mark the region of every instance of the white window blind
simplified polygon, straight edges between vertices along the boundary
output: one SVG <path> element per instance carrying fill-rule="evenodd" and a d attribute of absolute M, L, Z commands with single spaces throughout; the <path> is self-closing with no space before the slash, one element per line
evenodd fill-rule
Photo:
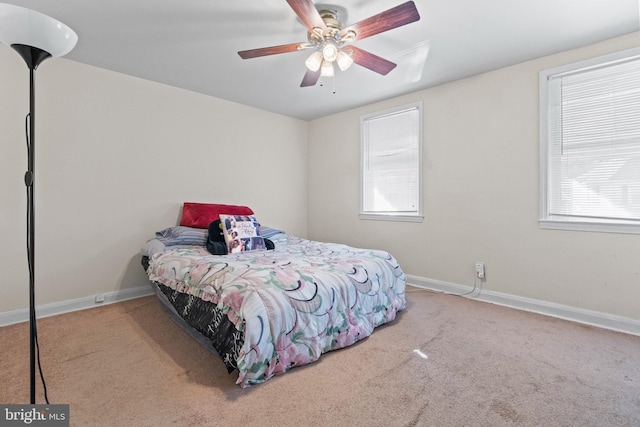
<path fill-rule="evenodd" d="M 361 120 L 362 142 L 362 164 L 361 215 L 381 215 L 389 217 L 419 217 L 421 213 L 421 104 L 412 105 L 365 116 Z"/>
<path fill-rule="evenodd" d="M 546 75 L 547 119 L 546 147 L 547 151 L 546 166 L 546 210 L 543 214 L 543 220 L 580 223 L 624 224 L 640 227 L 640 55 L 592 63 L 583 67 Z"/>

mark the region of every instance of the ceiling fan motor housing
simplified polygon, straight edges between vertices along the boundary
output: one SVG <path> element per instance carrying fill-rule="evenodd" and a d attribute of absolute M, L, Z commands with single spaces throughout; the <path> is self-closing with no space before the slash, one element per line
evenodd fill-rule
<path fill-rule="evenodd" d="M 314 28 L 313 31 L 308 32 L 308 39 L 311 44 L 320 44 L 327 38 L 332 38 L 339 41 L 339 34 L 343 27 L 337 16 L 337 11 L 333 10 L 324 9 L 319 11 L 320 16 L 325 24 L 328 31 L 326 33 L 320 28 Z"/>
<path fill-rule="evenodd" d="M 337 11 L 333 10 L 320 10 L 319 13 L 325 24 L 328 28 L 332 36 L 338 33 L 343 27 L 337 17 Z"/>

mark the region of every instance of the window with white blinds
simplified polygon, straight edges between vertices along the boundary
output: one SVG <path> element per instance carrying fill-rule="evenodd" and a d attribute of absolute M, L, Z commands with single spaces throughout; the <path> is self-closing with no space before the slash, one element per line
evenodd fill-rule
<path fill-rule="evenodd" d="M 415 221 L 422 221 L 421 161 L 422 145 L 422 103 L 416 103 L 394 109 L 367 115 L 361 117 L 361 151 L 362 155 L 361 168 L 361 210 L 360 215 L 362 219 L 381 219 Z"/>
<path fill-rule="evenodd" d="M 540 76 L 541 110 L 541 226 L 548 228 L 575 229 L 593 231 L 640 233 L 640 48 L 542 72 Z"/>

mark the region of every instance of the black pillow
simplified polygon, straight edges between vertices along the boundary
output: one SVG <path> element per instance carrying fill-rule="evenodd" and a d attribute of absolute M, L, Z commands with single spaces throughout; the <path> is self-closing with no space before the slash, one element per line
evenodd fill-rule
<path fill-rule="evenodd" d="M 226 255 L 227 253 L 227 247 L 225 243 L 219 242 L 215 242 L 210 239 L 208 239 L 206 245 L 207 249 L 211 254 L 216 255 Z"/>
<path fill-rule="evenodd" d="M 219 219 L 210 223 L 208 229 L 208 240 L 215 242 L 220 242 L 225 243 L 223 232 L 221 225 L 221 221 Z"/>
<path fill-rule="evenodd" d="M 264 238 L 265 245 L 267 250 L 273 250 L 275 247 L 274 242 L 267 238 Z"/>
<path fill-rule="evenodd" d="M 228 251 L 221 225 L 221 220 L 215 220 L 209 224 L 208 231 L 208 236 L 206 246 L 209 252 L 214 255 L 226 255 Z M 270 239 L 264 238 L 265 245 L 267 250 L 273 250 L 275 247 L 274 243 Z"/>
<path fill-rule="evenodd" d="M 218 255 L 227 255 L 227 248 L 222 230 L 220 226 L 221 224 L 220 220 L 215 220 L 209 224 L 208 231 L 208 235 L 206 245 L 207 249 L 211 254 Z"/>

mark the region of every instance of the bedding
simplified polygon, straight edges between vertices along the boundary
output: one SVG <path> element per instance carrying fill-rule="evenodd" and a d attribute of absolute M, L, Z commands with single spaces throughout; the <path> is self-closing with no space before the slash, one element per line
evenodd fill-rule
<path fill-rule="evenodd" d="M 265 230 L 274 244 L 275 249 L 213 255 L 203 246 L 164 245 L 164 250 L 144 251 L 143 263 L 149 278 L 188 324 L 209 339 L 229 371 L 238 370 L 237 383 L 243 388 L 263 382 L 294 367 L 314 362 L 324 353 L 351 345 L 371 334 L 376 327 L 395 319 L 397 312 L 405 308 L 405 275 L 393 256 L 386 251 L 355 248 L 340 244 L 319 242 L 298 238 L 267 227 L 259 227 Z"/>

